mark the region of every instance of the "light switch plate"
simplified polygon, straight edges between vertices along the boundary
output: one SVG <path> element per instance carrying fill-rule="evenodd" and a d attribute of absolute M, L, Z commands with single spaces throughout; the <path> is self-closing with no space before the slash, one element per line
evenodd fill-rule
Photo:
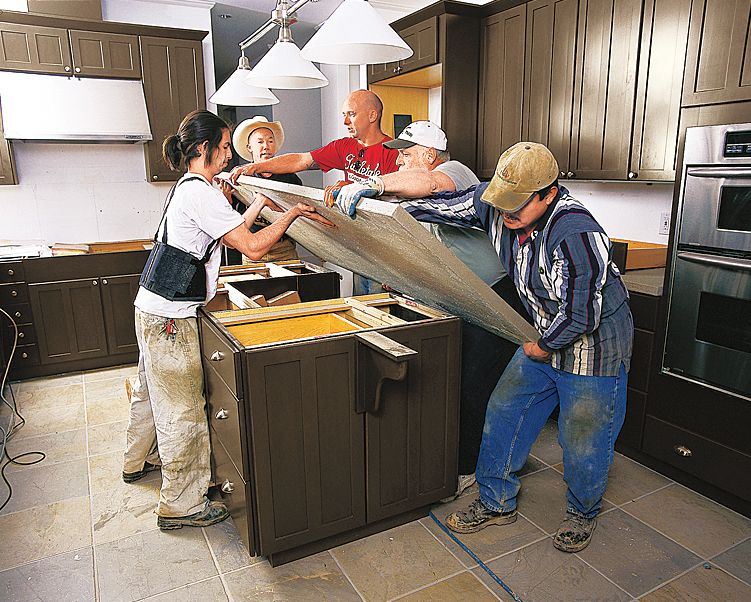
<path fill-rule="evenodd" d="M 662 212 L 660 216 L 660 224 L 658 234 L 663 235 L 669 235 L 670 231 L 670 218 L 671 216 L 669 212 Z"/>

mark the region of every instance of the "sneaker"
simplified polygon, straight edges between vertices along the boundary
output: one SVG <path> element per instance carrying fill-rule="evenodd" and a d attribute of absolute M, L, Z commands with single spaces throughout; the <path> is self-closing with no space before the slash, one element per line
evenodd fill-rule
<path fill-rule="evenodd" d="M 144 462 L 144 467 L 139 471 L 130 473 L 122 472 L 122 478 L 125 483 L 132 483 L 139 480 L 144 477 L 148 473 L 157 470 L 161 468 L 159 465 L 155 465 L 148 462 Z"/>
<path fill-rule="evenodd" d="M 218 523 L 229 517 L 230 513 L 224 504 L 214 501 L 209 501 L 204 510 L 187 516 L 175 517 L 170 517 L 158 516 L 157 523 L 160 530 L 172 530 L 181 528 L 184 526 L 204 527 Z"/>
<path fill-rule="evenodd" d="M 448 503 L 455 500 L 459 497 L 469 488 L 476 483 L 476 478 L 474 473 L 467 475 L 459 475 L 458 478 L 457 488 L 455 492 L 449 496 L 440 500 L 441 503 Z"/>
<path fill-rule="evenodd" d="M 453 531 L 460 533 L 471 533 L 476 532 L 490 525 L 503 525 L 512 523 L 517 520 L 517 510 L 500 513 L 492 510 L 486 507 L 478 497 L 466 509 L 455 512 L 447 516 L 445 523 L 447 527 Z"/>
<path fill-rule="evenodd" d="M 580 551 L 588 546 L 597 522 L 596 518 L 589 519 L 573 513 L 567 513 L 554 538 L 553 543 L 556 548 L 564 552 L 572 553 Z"/>

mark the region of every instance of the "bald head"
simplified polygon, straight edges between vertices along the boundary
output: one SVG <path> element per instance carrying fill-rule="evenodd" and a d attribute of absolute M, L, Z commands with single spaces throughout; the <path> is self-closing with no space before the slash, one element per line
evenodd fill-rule
<path fill-rule="evenodd" d="M 368 90 L 356 90 L 349 95 L 342 106 L 342 112 L 344 120 L 344 124 L 347 128 L 350 136 L 358 140 L 365 145 L 370 145 L 380 141 L 384 135 L 381 129 L 381 117 L 383 110 L 383 103 L 376 94 Z"/>

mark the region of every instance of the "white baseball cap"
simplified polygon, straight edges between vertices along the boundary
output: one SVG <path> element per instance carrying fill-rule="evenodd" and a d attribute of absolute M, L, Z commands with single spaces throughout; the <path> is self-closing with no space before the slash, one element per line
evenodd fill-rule
<path fill-rule="evenodd" d="M 435 124 L 429 121 L 416 121 L 409 124 L 399 135 L 396 139 L 383 144 L 384 147 L 395 149 L 401 149 L 408 148 L 414 145 L 418 145 L 442 151 L 447 150 L 447 138 L 445 132 Z"/>

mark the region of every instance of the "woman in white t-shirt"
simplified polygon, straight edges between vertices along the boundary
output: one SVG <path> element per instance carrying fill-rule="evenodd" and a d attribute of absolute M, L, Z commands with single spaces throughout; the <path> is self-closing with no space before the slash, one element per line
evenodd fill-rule
<path fill-rule="evenodd" d="M 224 169 L 231 158 L 230 129 L 222 119 L 205 110 L 197 110 L 184 117 L 177 133 L 164 140 L 162 157 L 173 170 L 188 169 L 173 188 L 155 239 L 155 245 L 143 273 L 135 303 L 135 320 L 139 351 L 139 374 L 132 391 L 126 450 L 124 455 L 123 480 L 130 483 L 161 467 L 162 477 L 157 524 L 163 530 L 192 526 L 205 526 L 224 520 L 229 514 L 224 504 L 207 500 L 206 494 L 210 480 L 210 452 L 196 314 L 198 308 L 215 296 L 219 272 L 221 242 L 230 245 L 252 259 L 258 260 L 278 241 L 293 221 L 300 216 L 327 223 L 311 206 L 299 204 L 286 212 L 275 222 L 257 233 L 248 231 L 264 205 L 280 210 L 262 195 L 241 215 L 230 206 L 231 187 L 224 181 L 212 187 L 213 178 Z"/>

